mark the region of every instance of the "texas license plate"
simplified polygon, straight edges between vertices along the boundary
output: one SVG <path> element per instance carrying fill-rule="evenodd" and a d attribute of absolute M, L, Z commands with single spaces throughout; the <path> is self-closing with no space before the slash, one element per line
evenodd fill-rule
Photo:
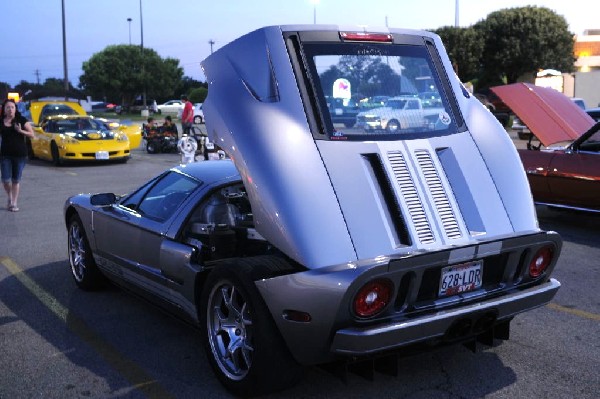
<path fill-rule="evenodd" d="M 95 154 L 95 158 L 98 160 L 107 160 L 109 159 L 109 155 L 108 151 L 97 151 Z"/>
<path fill-rule="evenodd" d="M 473 262 L 449 266 L 442 269 L 441 274 L 438 296 L 447 296 L 470 291 L 480 288 L 482 284 L 482 264 L 481 260 L 476 262 Z"/>

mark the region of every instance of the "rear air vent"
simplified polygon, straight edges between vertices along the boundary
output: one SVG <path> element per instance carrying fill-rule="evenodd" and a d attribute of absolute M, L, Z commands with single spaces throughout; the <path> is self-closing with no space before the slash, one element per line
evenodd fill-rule
<path fill-rule="evenodd" d="M 364 159 L 367 161 L 382 197 L 385 203 L 382 204 L 387 211 L 390 220 L 394 227 L 394 231 L 396 232 L 398 244 L 403 245 L 412 245 L 411 239 L 406 226 L 404 218 L 401 211 L 392 187 L 392 183 L 385 172 L 384 167 L 378 154 L 363 154 Z"/>
<path fill-rule="evenodd" d="M 435 238 L 431 229 L 431 227 L 414 183 L 403 156 L 401 152 L 389 152 L 388 157 L 398 185 L 403 198 L 408 210 L 419 240 L 423 244 L 429 244 L 435 242 Z"/>
<path fill-rule="evenodd" d="M 449 239 L 457 239 L 462 236 L 459 225 L 439 175 L 428 151 L 424 150 L 416 150 L 415 155 L 418 163 L 425 178 L 426 183 L 440 219 L 444 230 Z"/>

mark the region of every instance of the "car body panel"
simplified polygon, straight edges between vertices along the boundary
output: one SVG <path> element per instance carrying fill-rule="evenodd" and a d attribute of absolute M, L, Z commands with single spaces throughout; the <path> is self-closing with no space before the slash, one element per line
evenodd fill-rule
<path fill-rule="evenodd" d="M 517 83 L 509 85 L 499 86 L 491 88 L 515 113 L 519 118 L 545 146 L 567 140 L 574 140 L 593 125 L 593 120 L 588 114 L 565 95 L 553 89 L 525 83 Z"/>
<path fill-rule="evenodd" d="M 141 143 L 142 139 L 142 129 L 140 125 L 129 120 L 122 120 L 124 121 L 105 119 L 107 118 L 96 118 L 106 124 L 110 130 L 115 130 L 126 134 L 129 140 L 130 144 L 130 149 L 134 149 L 139 147 Z"/>
<path fill-rule="evenodd" d="M 45 118 L 38 127 L 34 128 L 34 137 L 30 140 L 33 157 L 59 162 L 66 161 L 84 161 L 127 160 L 130 155 L 130 143 L 126 135 L 122 133 L 110 131 L 104 123 L 96 120 L 92 116 L 74 115 L 59 115 Z M 87 126 L 81 129 L 76 126 L 79 120 Z M 53 155 L 53 148 L 56 148 L 57 153 Z"/>

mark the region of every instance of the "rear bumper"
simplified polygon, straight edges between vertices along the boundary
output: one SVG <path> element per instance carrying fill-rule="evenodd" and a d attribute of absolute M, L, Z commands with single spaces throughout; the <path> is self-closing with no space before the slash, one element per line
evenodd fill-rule
<path fill-rule="evenodd" d="M 544 305 L 550 302 L 560 287 L 560 282 L 551 278 L 548 282 L 537 286 L 500 297 L 445 311 L 405 321 L 363 328 L 348 328 L 339 330 L 335 333 L 331 349 L 335 353 L 345 355 L 367 355 L 416 343 L 444 337 L 454 324 L 464 320 L 470 320 L 472 326 L 476 326 L 478 320 L 493 314 L 498 322 L 509 319 L 518 314 Z M 464 335 L 475 334 L 477 331 L 467 331 Z"/>

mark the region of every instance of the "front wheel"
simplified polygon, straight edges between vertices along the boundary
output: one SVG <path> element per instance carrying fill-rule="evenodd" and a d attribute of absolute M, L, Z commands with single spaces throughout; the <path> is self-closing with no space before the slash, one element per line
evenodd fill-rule
<path fill-rule="evenodd" d="M 68 243 L 69 259 L 72 275 L 78 287 L 84 290 L 93 290 L 101 287 L 104 280 L 102 274 L 98 269 L 94 260 L 92 252 L 88 242 L 87 237 L 80 218 L 76 214 L 70 218 L 68 226 Z"/>
<path fill-rule="evenodd" d="M 63 162 L 62 161 L 60 158 L 60 156 L 58 148 L 55 142 L 52 142 L 51 145 L 51 151 L 52 161 L 54 164 L 54 165 L 58 166 L 62 165 Z"/>
<path fill-rule="evenodd" d="M 242 396 L 253 396 L 280 390 L 294 385 L 303 375 L 301 366 L 296 363 L 289 352 L 270 314 L 251 277 L 262 265 L 250 259 L 239 259 L 224 262 L 213 270 L 208 277 L 201 297 L 201 313 L 203 341 L 211 366 L 221 383 L 232 393 Z"/>
<path fill-rule="evenodd" d="M 389 121 L 386 127 L 386 130 L 391 133 L 394 133 L 401 129 L 400 123 L 397 120 L 393 119 Z"/>

